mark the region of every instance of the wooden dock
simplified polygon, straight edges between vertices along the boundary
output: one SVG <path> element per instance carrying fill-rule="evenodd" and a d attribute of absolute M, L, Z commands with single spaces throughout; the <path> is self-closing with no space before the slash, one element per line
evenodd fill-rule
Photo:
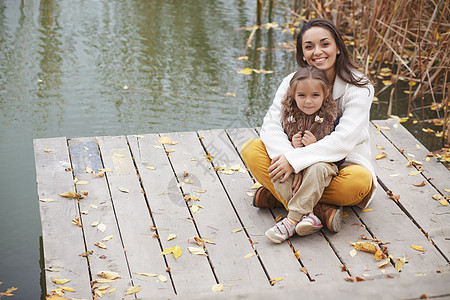
<path fill-rule="evenodd" d="M 373 161 L 381 186 L 368 210 L 346 206 L 341 232 L 334 234 L 326 230 L 312 236 L 291 238 L 288 242 L 279 245 L 271 244 L 264 235 L 265 230 L 273 225 L 276 217 L 287 213 L 282 209 L 271 210 L 254 208 L 251 204 L 254 181 L 241 159 L 238 151 L 247 139 L 258 137 L 258 131 L 251 128 L 174 133 L 68 139 L 64 137 L 34 140 L 34 146 L 43 241 L 47 294 L 60 293 L 69 298 L 153 298 L 162 299 L 182 297 L 208 299 L 212 296 L 231 298 L 265 299 L 279 296 L 316 295 L 340 297 L 374 295 L 383 298 L 450 297 L 450 209 L 447 204 L 450 186 L 450 172 L 433 157 L 427 158 L 428 151 L 400 124 L 392 120 L 374 121 L 370 131 L 373 157 L 382 152 L 387 156 Z M 377 242 L 377 248 L 387 250 L 391 258 L 376 261 L 373 253 L 357 250 L 350 244 L 357 242 Z M 60 197 L 65 192 L 77 193 L 78 199 Z M 104 282 L 107 275 L 118 278 Z"/>

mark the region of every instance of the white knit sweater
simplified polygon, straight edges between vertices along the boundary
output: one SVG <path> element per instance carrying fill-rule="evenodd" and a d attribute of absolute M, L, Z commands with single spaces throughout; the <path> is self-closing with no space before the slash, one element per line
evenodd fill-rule
<path fill-rule="evenodd" d="M 333 96 L 338 108 L 339 123 L 332 133 L 317 142 L 305 147 L 293 148 L 284 131 L 281 122 L 281 102 L 291 80 L 293 73 L 284 78 L 264 119 L 260 135 L 270 158 L 283 154 L 294 169 L 296 173 L 318 162 L 334 162 L 346 158 L 341 167 L 353 164 L 362 165 L 372 172 L 373 184 L 370 199 L 365 206 L 369 204 L 373 197 L 377 183 L 375 173 L 371 161 L 371 154 L 369 140 L 369 125 L 370 109 L 374 94 L 373 86 L 369 84 L 365 87 L 359 87 L 345 82 L 337 75 L 333 87 Z"/>

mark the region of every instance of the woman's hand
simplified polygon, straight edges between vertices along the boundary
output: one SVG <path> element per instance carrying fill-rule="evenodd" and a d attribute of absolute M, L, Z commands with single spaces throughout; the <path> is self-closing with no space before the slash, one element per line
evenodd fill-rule
<path fill-rule="evenodd" d="M 283 154 L 281 154 L 272 159 L 271 164 L 268 170 L 269 172 L 269 177 L 271 178 L 272 182 L 274 182 L 279 179 L 281 183 L 285 182 L 290 175 L 294 172 L 294 169 L 287 160 Z"/>
<path fill-rule="evenodd" d="M 302 172 L 304 171 L 300 171 L 300 172 L 295 174 L 293 179 L 292 188 L 292 195 L 295 195 L 297 192 L 302 182 Z"/>
<path fill-rule="evenodd" d="M 304 134 L 302 139 L 301 140 L 302 144 L 306 146 L 314 143 L 318 141 L 317 140 L 313 133 L 309 132 L 311 131 L 306 130 Z"/>
<path fill-rule="evenodd" d="M 294 135 L 293 134 L 292 141 L 291 143 L 294 148 L 298 148 L 303 147 L 303 144 L 301 140 L 302 140 L 302 132 L 299 132 Z"/>

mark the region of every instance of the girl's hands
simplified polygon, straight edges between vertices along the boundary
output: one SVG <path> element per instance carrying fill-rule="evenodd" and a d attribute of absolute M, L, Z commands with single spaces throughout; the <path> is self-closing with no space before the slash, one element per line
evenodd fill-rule
<path fill-rule="evenodd" d="M 272 159 L 271 164 L 268 170 L 269 172 L 269 177 L 271 178 L 272 182 L 274 182 L 279 179 L 281 183 L 285 182 L 290 175 L 294 172 L 294 169 L 287 160 L 283 154 L 281 154 Z"/>
<path fill-rule="evenodd" d="M 302 144 L 305 146 L 309 145 L 313 143 L 317 142 L 317 140 L 315 136 L 310 131 L 306 130 L 301 140 Z"/>
<path fill-rule="evenodd" d="M 295 195 L 297 192 L 302 182 L 302 172 L 304 171 L 300 171 L 300 172 L 295 174 L 293 179 L 292 188 L 292 195 Z"/>
<path fill-rule="evenodd" d="M 291 145 L 295 148 L 303 147 L 302 138 L 302 132 L 299 132 L 294 135 L 293 134 Z"/>

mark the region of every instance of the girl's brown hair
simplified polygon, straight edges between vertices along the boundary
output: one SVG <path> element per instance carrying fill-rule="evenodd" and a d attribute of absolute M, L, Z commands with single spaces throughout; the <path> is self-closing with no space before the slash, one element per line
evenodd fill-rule
<path fill-rule="evenodd" d="M 310 79 L 320 80 L 325 95 L 326 93 L 330 98 L 329 92 L 330 86 L 329 81 L 325 73 L 321 70 L 315 67 L 307 65 L 300 68 L 294 74 L 290 81 L 290 83 L 287 92 L 289 98 L 295 103 L 295 92 L 298 82 L 303 80 Z"/>
<path fill-rule="evenodd" d="M 282 101 L 281 116 L 283 128 L 290 141 L 294 134 L 300 131 L 310 130 L 315 136 L 317 140 L 322 138 L 331 132 L 334 126 L 334 122 L 337 116 L 337 108 L 330 92 L 330 85 L 327 77 L 324 71 L 308 65 L 296 71 L 291 80 L 290 84 Z M 321 83 L 324 93 L 327 97 L 324 99 L 320 108 L 317 112 L 311 115 L 307 115 L 299 109 L 295 100 L 295 91 L 298 83 L 303 80 L 307 80 L 308 79 L 317 80 Z M 323 119 L 320 123 L 321 127 L 315 120 L 316 116 Z"/>
<path fill-rule="evenodd" d="M 303 50 L 302 46 L 303 42 L 303 34 L 309 29 L 313 27 L 320 27 L 329 31 L 333 37 L 338 49 L 341 53 L 336 58 L 335 67 L 336 75 L 346 82 L 358 86 L 363 86 L 370 82 L 366 77 L 359 77 L 355 76 L 352 70 L 357 69 L 355 63 L 350 59 L 349 54 L 341 35 L 335 25 L 327 19 L 319 18 L 309 20 L 303 26 L 297 37 L 297 50 L 296 59 L 299 66 L 304 67 L 308 65 L 306 61 L 303 60 Z"/>

